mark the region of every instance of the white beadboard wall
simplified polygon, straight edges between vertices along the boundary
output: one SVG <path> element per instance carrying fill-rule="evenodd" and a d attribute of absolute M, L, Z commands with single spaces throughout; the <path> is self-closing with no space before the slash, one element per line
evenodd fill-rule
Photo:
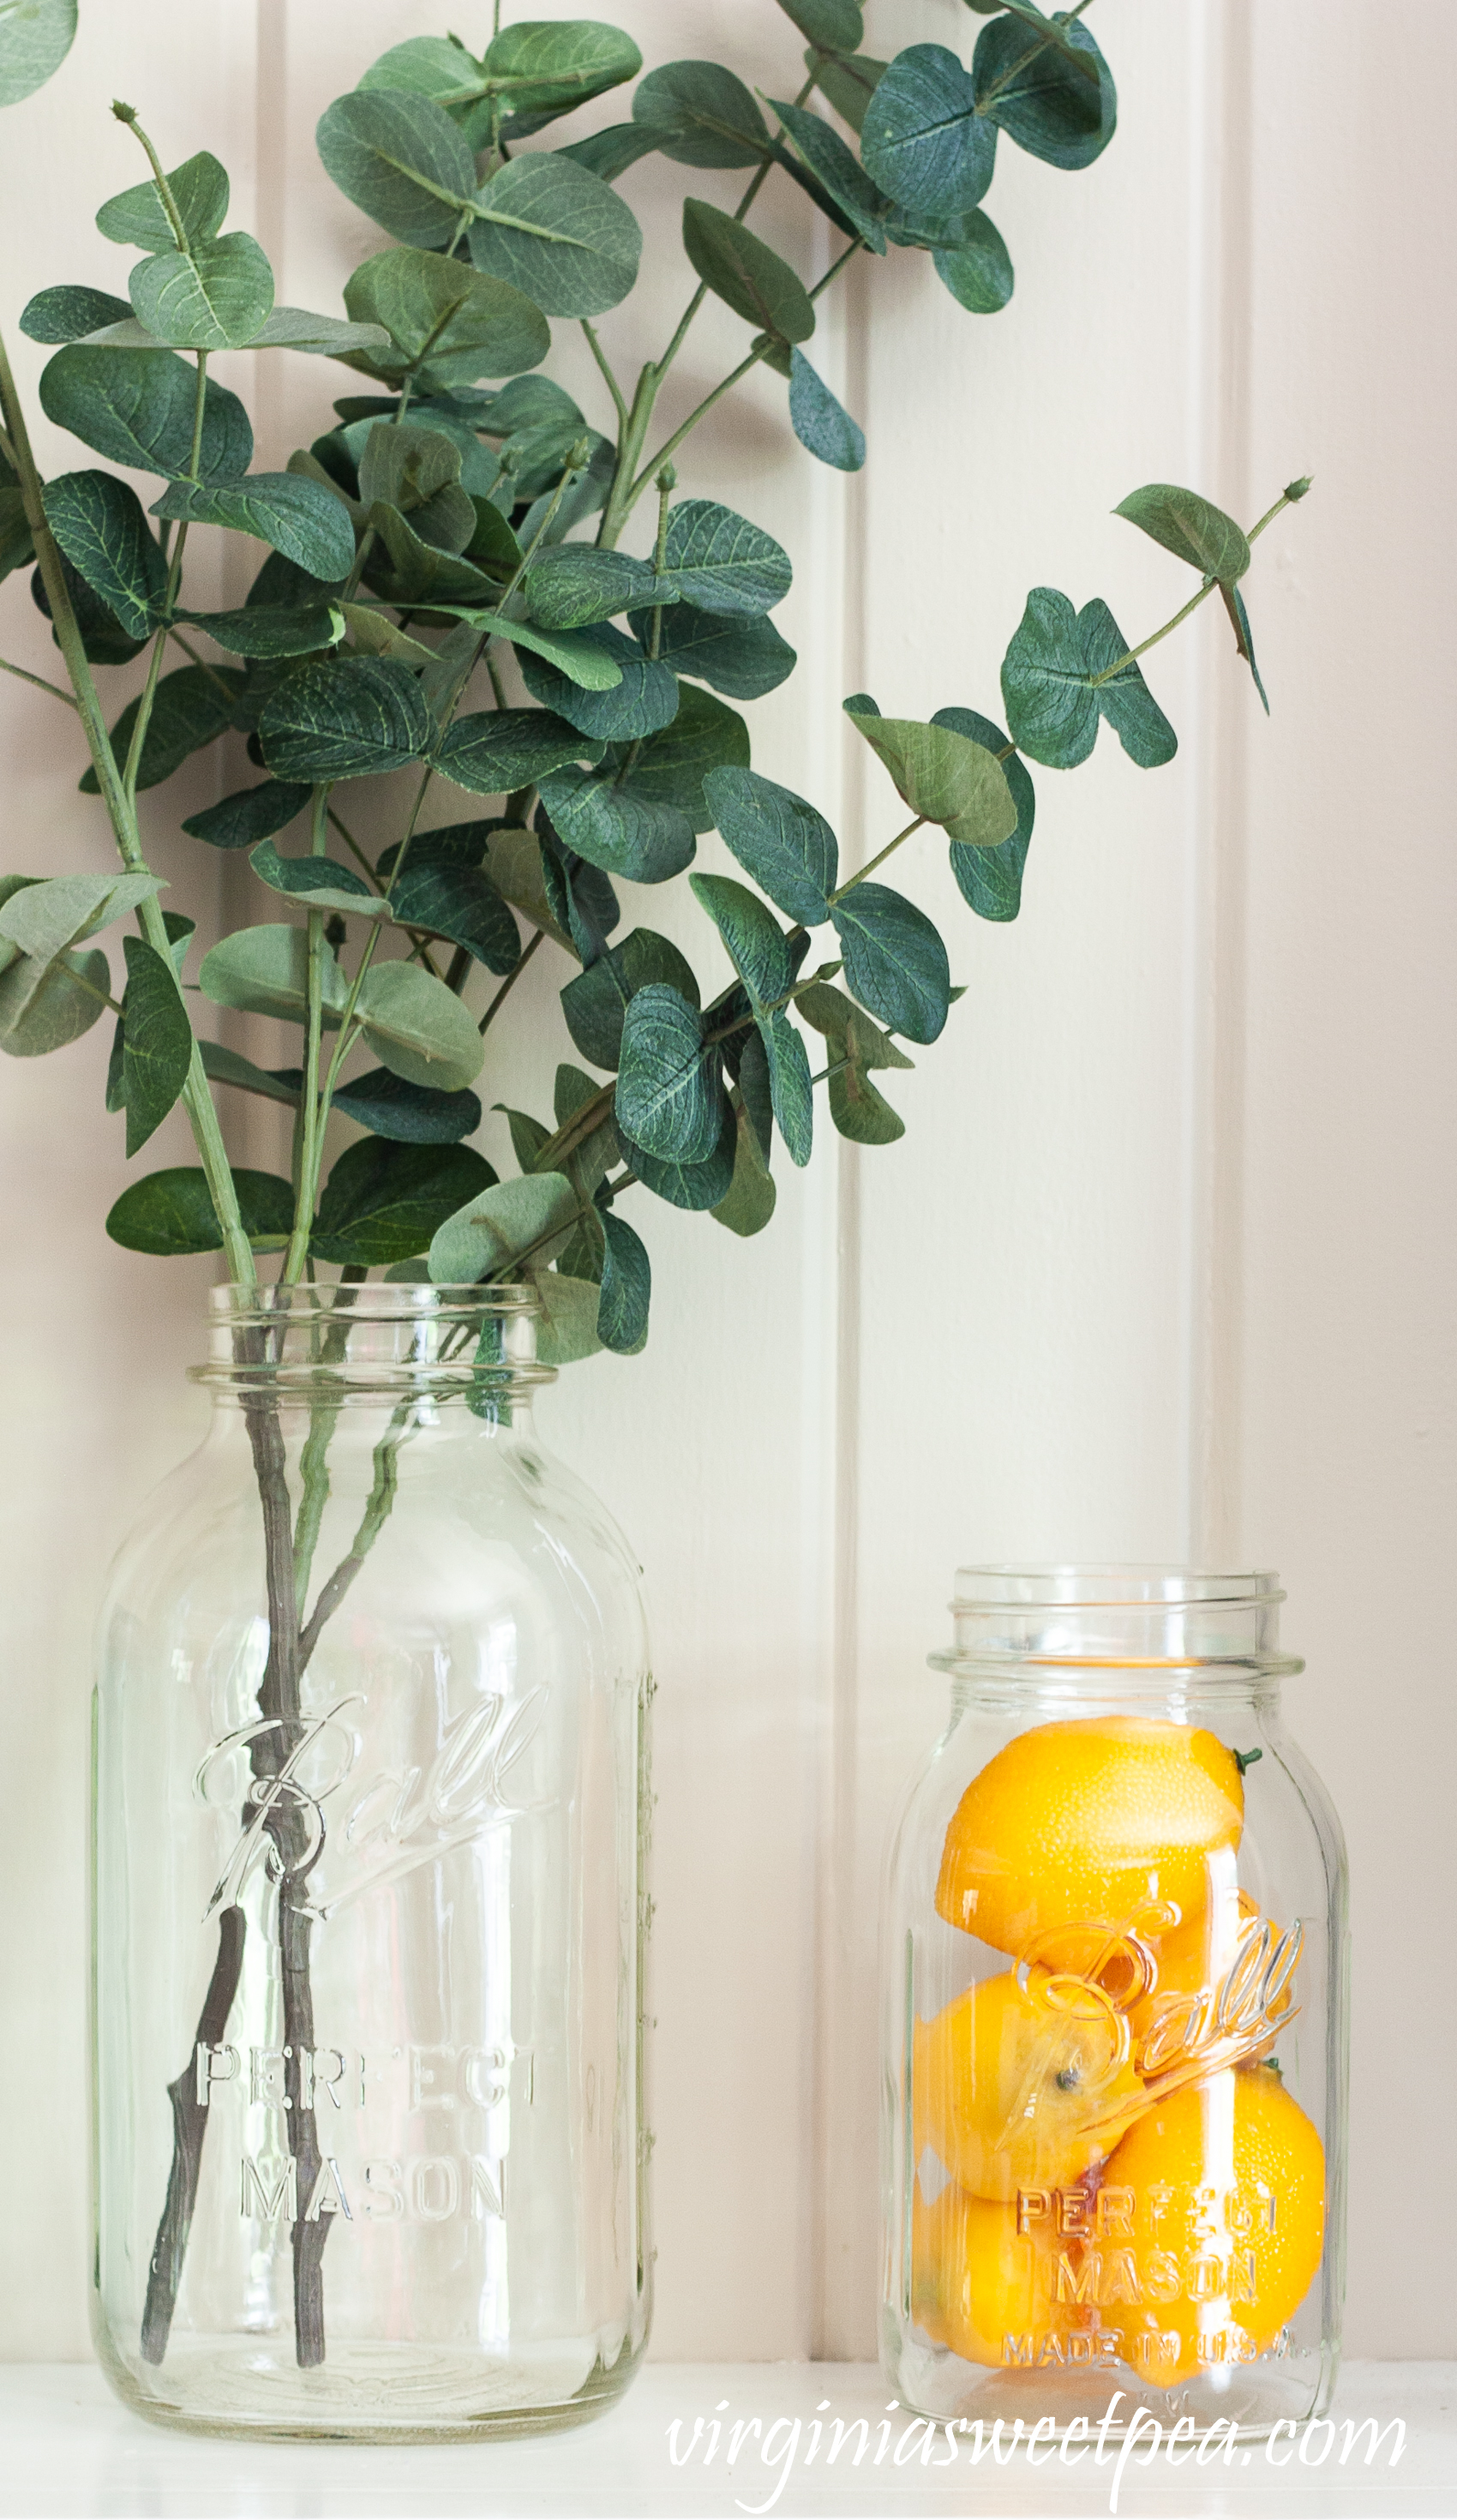
<path fill-rule="evenodd" d="M 788 542 L 798 581 L 779 617 L 804 661 L 753 717 L 756 761 L 837 814 L 852 858 L 883 844 L 895 799 L 841 733 L 840 696 L 864 687 L 898 714 L 958 701 L 996 711 L 997 662 L 1032 583 L 1105 595 L 1131 638 L 1174 609 L 1183 572 L 1108 512 L 1144 478 L 1191 478 L 1249 518 L 1306 467 L 1317 492 L 1261 549 L 1250 600 L 1275 717 L 1263 720 L 1212 608 L 1148 668 L 1182 736 L 1169 770 L 1136 773 L 1107 736 L 1075 779 L 1044 773 L 1023 919 L 1009 929 L 973 922 L 930 841 L 912 872 L 969 992 L 899 1094 L 906 1139 L 863 1155 L 824 1141 L 754 1243 L 653 1208 L 654 1329 L 646 1356 L 575 1367 L 542 1406 L 546 1433 L 610 1500 L 647 1568 L 659 1670 L 655 1848 L 657 2352 L 671 2360 L 866 2356 L 874 2340 L 874 1910 L 885 1814 L 944 1703 L 922 1656 L 943 1638 L 951 1568 L 968 1556 L 1204 1556 L 1285 1569 L 1291 1638 L 1312 1660 L 1291 1711 L 1345 1813 L 1355 1869 L 1355 2029 L 1350 2349 L 1431 2358 L 1457 2350 L 1445 2267 L 1453 2032 L 1441 1986 L 1452 1930 L 1448 1803 L 1457 1731 L 1440 1641 L 1454 1489 L 1452 854 L 1446 829 L 1450 160 L 1443 104 L 1457 69 L 1457 21 L 1440 0 L 1406 0 L 1395 86 L 1382 15 L 1360 0 L 1097 0 L 1124 105 L 1119 139 L 1089 174 L 1066 177 L 1004 149 L 992 206 L 1017 261 L 1018 296 L 995 323 L 960 316 L 922 264 L 861 269 L 819 333 L 820 356 L 867 428 L 869 465 L 851 484 L 814 465 L 789 436 L 777 381 L 762 376 L 706 426 L 679 465 Z M 99 1219 L 124 1178 L 118 1126 L 101 1110 L 107 1026 L 65 1055 L 0 1074 L 3 1728 L 0 2154 L 12 2167 L 0 2358 L 85 2354 L 84 1776 L 89 1623 L 109 1552 L 136 1498 L 199 1424 L 189 1385 L 208 1265 L 144 1263 L 105 1242 Z M 318 112 L 386 45 L 450 18 L 405 0 L 82 0 L 82 37 L 60 76 L 3 127 L 0 323 L 54 278 L 118 283 L 91 210 L 139 171 L 108 102 L 131 98 L 170 158 L 213 147 L 290 300 L 327 307 L 375 235 L 321 176 L 310 141 Z M 0 868 L 105 866 L 101 809 L 75 795 L 79 743 L 60 705 L 0 679 Z M 796 39 L 773 0 L 619 0 L 648 61 L 712 54 L 772 91 L 794 75 Z M 347 372 L 243 356 L 231 364 L 270 465 L 312 434 Z M 483 1098 L 545 1106 L 562 1040 L 546 955 L 518 992 L 528 1016 L 495 1046 Z M 150 813 L 154 859 L 204 929 L 240 876 L 174 832 L 219 774 L 197 766 Z M 653 280 L 601 328 L 619 369 L 661 345 L 690 278 L 660 250 Z M 867 0 L 867 49 L 976 38 L 961 0 Z M 739 355 L 742 327 L 711 305 L 670 388 L 675 419 Z M 736 180 L 645 161 L 623 188 L 649 220 L 690 189 L 729 201 Z M 50 636 L 18 580 L 0 598 L 0 653 L 49 672 Z M 827 240 L 771 192 L 766 232 L 809 270 Z M 562 326 L 556 372 L 600 415 L 584 346 Z M 238 1151 L 272 1163 L 271 1114 L 253 1110 Z M 148 1160 L 187 1159 L 175 1118 Z M 41 424 L 42 463 L 79 460 Z M 703 922 L 675 914 L 706 968 Z"/>

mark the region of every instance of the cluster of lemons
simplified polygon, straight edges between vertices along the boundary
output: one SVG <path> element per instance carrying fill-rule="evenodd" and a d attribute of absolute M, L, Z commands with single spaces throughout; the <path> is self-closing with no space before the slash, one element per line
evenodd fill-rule
<path fill-rule="evenodd" d="M 1046 1724 L 1014 1737 L 968 1785 L 947 1830 L 935 1899 L 940 1915 L 1015 1962 L 968 1987 L 930 2021 L 915 2020 L 910 2068 L 915 2175 L 910 2232 L 912 2317 L 927 2336 L 976 2363 L 1120 2360 L 1152 2384 L 1172 2388 L 1214 2362 L 1244 2362 L 1273 2343 L 1307 2290 L 1321 2260 L 1325 2171 L 1320 2138 L 1266 2053 L 1298 2003 L 1291 1979 L 1300 1940 L 1280 1933 L 1237 1887 L 1237 1856 L 1245 1819 L 1242 1764 L 1212 1732 L 1163 1720 L 1112 1717 Z"/>

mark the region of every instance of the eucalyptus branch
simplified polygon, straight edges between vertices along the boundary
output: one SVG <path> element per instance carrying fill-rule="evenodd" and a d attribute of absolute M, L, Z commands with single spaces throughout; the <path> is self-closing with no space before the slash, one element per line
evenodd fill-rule
<path fill-rule="evenodd" d="M 1168 637 L 1213 594 L 1220 589 L 1220 581 L 1213 575 L 1205 577 L 1198 591 L 1166 623 L 1136 646 L 1126 651 L 1109 666 L 1090 679 L 1093 689 L 1107 683 Z M 1246 539 L 1251 545 L 1285 509 L 1302 499 L 1310 486 L 1310 476 L 1303 476 L 1288 486 L 1281 496 L 1248 531 Z"/>
<path fill-rule="evenodd" d="M 73 695 L 66 692 L 59 686 L 8 659 L 0 656 L 0 670 L 22 680 L 61 700 L 71 709 L 78 709 L 79 704 Z"/>
<path fill-rule="evenodd" d="M 918 815 L 899 832 L 863 867 L 828 896 L 831 909 L 873 874 L 902 844 L 926 824 L 927 817 Z"/>
<path fill-rule="evenodd" d="M 595 327 L 591 321 L 583 318 L 581 327 L 609 390 L 617 415 L 620 431 L 625 431 L 628 424 L 628 406 L 621 387 L 601 346 Z"/>
<path fill-rule="evenodd" d="M 322 1034 L 324 959 L 327 949 L 324 936 L 324 912 L 311 907 L 307 914 L 306 1046 L 299 1107 L 302 1122 L 295 1181 L 295 1205 L 292 1231 L 281 1277 L 284 1283 L 294 1284 L 301 1278 L 308 1252 L 313 1221 L 313 1193 L 321 1158 L 318 1073 Z M 326 784 L 314 788 L 311 814 L 311 855 L 325 856 L 329 789 Z"/>
<path fill-rule="evenodd" d="M 76 705 L 122 862 L 129 872 L 150 874 L 141 844 L 134 799 L 127 791 L 119 772 L 56 544 L 46 518 L 40 480 L 4 338 L 0 334 L 0 411 L 13 451 L 26 517 L 56 633 L 75 696 Z M 199 1048 L 195 1041 L 183 1098 L 223 1238 L 231 1276 L 241 1284 L 256 1283 L 256 1272 Z M 154 895 L 142 903 L 137 916 L 145 938 L 170 968 L 169 941 L 161 909 Z"/>
<path fill-rule="evenodd" d="M 478 1025 L 478 1031 L 484 1035 L 501 1007 L 508 996 L 525 968 L 545 939 L 545 930 L 537 929 L 525 945 L 517 962 L 493 997 Z"/>
<path fill-rule="evenodd" d="M 144 150 L 152 167 L 154 181 L 179 251 L 190 256 L 191 247 L 186 228 L 157 153 L 151 139 L 139 121 L 134 108 L 119 101 L 114 101 L 111 110 L 114 117 L 130 128 Z"/>
<path fill-rule="evenodd" d="M 129 795 L 134 801 L 142 757 L 169 633 L 169 622 L 166 617 L 154 638 L 145 686 L 139 703 L 123 773 L 123 783 Z M 196 484 L 199 477 L 201 432 L 205 407 L 207 353 L 199 350 L 197 354 L 197 382 L 195 391 L 193 430 L 187 478 Z M 164 616 L 171 615 L 180 587 L 183 561 L 188 537 L 188 522 L 183 520 L 171 553 L 163 604 Z M 139 126 L 133 123 L 155 163 L 155 155 Z"/>
<path fill-rule="evenodd" d="M 203 655 L 178 628 L 174 622 L 169 621 L 166 626 L 168 637 L 209 680 L 220 695 L 226 698 L 231 710 L 235 698 L 215 665 Z"/>

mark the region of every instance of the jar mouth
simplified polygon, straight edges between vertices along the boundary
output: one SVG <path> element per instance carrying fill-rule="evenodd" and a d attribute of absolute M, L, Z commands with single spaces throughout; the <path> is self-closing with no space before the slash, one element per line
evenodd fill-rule
<path fill-rule="evenodd" d="M 1131 1563 L 1103 1562 L 1003 1563 L 961 1566 L 950 1605 L 954 1624 L 954 1646 L 930 1657 L 933 1667 L 950 1671 L 1019 1673 L 1032 1682 L 1046 1669 L 1133 1675 L 1136 1686 L 1159 1687 L 1162 1675 L 1198 1671 L 1237 1678 L 1285 1676 L 1303 1667 L 1279 1645 L 1279 1605 L 1287 1598 L 1274 1569 L 1228 1571 L 1159 1561 Z"/>
<path fill-rule="evenodd" d="M 531 1286 L 392 1281 L 342 1282 L 297 1285 L 226 1283 L 209 1288 L 208 1361 L 189 1370 L 191 1378 L 223 1393 L 313 1397 L 324 1387 L 340 1397 L 438 1397 L 486 1391 L 524 1397 L 531 1387 L 555 1380 L 554 1370 L 536 1361 L 536 1327 L 542 1307 Z"/>

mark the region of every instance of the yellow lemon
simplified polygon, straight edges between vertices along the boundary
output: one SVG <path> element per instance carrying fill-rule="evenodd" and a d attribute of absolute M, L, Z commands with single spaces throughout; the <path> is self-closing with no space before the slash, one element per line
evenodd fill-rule
<path fill-rule="evenodd" d="M 1154 2105 L 1128 2130 L 1105 2167 L 1101 2186 L 1121 2196 L 1133 2236 L 1137 2308 L 1102 2312 L 1124 2327 L 1123 2355 L 1142 2375 L 1166 2387 L 1188 2379 L 1204 2364 L 1230 2361 L 1230 2331 L 1238 2328 L 1253 2352 L 1270 2345 L 1302 2301 L 1319 2267 L 1324 2235 L 1324 2159 L 1319 2134 L 1269 2065 L 1219 2073 Z"/>
<path fill-rule="evenodd" d="M 1039 2233 L 1018 2236 L 1015 2206 L 975 2195 L 954 2183 L 948 2184 L 930 2207 L 923 2204 L 918 2180 L 912 2195 L 911 2301 L 914 2320 L 932 2340 L 973 2362 L 1000 2365 L 1006 2338 L 1067 2325 L 1067 2315 L 1054 2305 L 1049 2272 L 1052 2251 Z"/>
<path fill-rule="evenodd" d="M 1023 2187 L 1067 2188 L 1112 2148 L 1147 2098 L 1133 2069 L 1127 2028 L 1100 1989 L 1063 1974 L 1035 1968 L 1001 1973 L 966 1990 L 930 2022 L 916 2022 L 912 2063 L 913 2132 L 917 2158 L 928 2142 L 955 2182 L 979 2197 L 1009 2200 Z"/>
<path fill-rule="evenodd" d="M 1219 1870 L 1233 1871 L 1222 1860 L 1238 1846 L 1243 1824 L 1243 1783 L 1237 1760 L 1210 1732 L 1155 1718 L 1102 1717 L 1046 1724 L 1016 1736 L 986 1765 L 963 1794 L 947 1830 L 936 1894 L 937 1912 L 951 1923 L 1015 1956 L 1044 1957 L 1041 1938 L 1070 1927 L 1103 1927 L 1114 1934 L 1159 1930 L 1201 1913 Z"/>

